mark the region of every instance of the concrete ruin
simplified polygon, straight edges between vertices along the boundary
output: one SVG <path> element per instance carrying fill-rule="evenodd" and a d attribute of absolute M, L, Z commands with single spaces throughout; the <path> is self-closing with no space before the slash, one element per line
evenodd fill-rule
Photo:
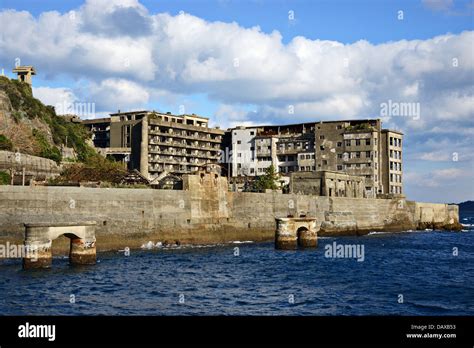
<path fill-rule="evenodd" d="M 96 221 L 78 223 L 41 223 L 25 224 L 25 248 L 29 251 L 28 256 L 23 259 L 23 269 L 42 268 L 50 268 L 52 263 L 52 241 L 58 237 L 63 235 L 70 239 L 70 243 L 69 260 L 71 265 L 88 265 L 96 263 L 96 244 L 95 229 Z"/>
<path fill-rule="evenodd" d="M 99 250 L 117 250 L 125 247 L 138 248 L 148 242 L 178 241 L 182 244 L 205 244 L 222 243 L 239 240 L 274 241 L 277 218 L 291 215 L 295 217 L 305 216 L 315 218 L 318 236 L 363 235 L 373 231 L 401 231 L 430 228 L 437 229 L 460 229 L 458 205 L 422 203 L 399 198 L 385 199 L 320 196 L 275 192 L 262 193 L 229 191 L 227 179 L 212 171 L 204 171 L 194 175 L 183 176 L 183 190 L 65 187 L 29 186 L 0 186 L 0 242 L 23 242 L 24 223 L 68 223 L 72 221 L 97 221 L 95 231 Z"/>
<path fill-rule="evenodd" d="M 24 82 L 31 86 L 32 84 L 32 75 L 36 75 L 36 71 L 34 67 L 32 66 L 18 66 L 12 71 L 17 74 L 18 80 L 22 82 Z"/>
<path fill-rule="evenodd" d="M 307 217 L 300 217 L 296 218 L 289 217 L 285 218 L 277 218 L 276 221 L 277 226 L 275 234 L 275 248 L 285 250 L 293 250 L 299 247 L 305 248 L 317 246 L 317 227 L 315 218 Z"/>
<path fill-rule="evenodd" d="M 295 172 L 290 174 L 290 193 L 294 193 L 320 196 L 337 197 L 360 198 L 366 197 L 365 186 L 365 179 L 363 176 L 351 175 L 335 171 L 318 171 L 314 172 Z"/>

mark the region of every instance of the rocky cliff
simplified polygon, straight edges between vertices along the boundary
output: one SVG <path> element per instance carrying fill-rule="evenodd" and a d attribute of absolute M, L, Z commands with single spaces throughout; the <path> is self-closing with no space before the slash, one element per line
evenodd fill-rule
<path fill-rule="evenodd" d="M 53 106 L 47 106 L 33 96 L 31 88 L 28 84 L 2 76 L 0 76 L 0 150 L 18 151 L 22 153 L 48 158 L 58 162 L 62 160 L 61 148 L 66 145 L 74 149 L 79 161 L 84 161 L 96 152 L 87 143 L 89 136 L 87 130 L 80 124 L 72 123 L 56 114 Z"/>

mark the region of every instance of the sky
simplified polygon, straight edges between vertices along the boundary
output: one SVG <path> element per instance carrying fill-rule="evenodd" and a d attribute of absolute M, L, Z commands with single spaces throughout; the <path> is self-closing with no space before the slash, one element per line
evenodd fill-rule
<path fill-rule="evenodd" d="M 84 105 L 93 106 L 93 111 L 79 115 L 84 118 L 105 117 L 111 112 L 144 109 L 176 113 L 195 113 L 210 118 L 210 124 L 224 128 L 240 125 L 279 124 L 325 120 L 381 118 L 384 126 L 404 132 L 404 188 L 408 199 L 436 202 L 459 202 L 474 198 L 473 164 L 474 108 L 474 1 L 438 0 L 412 0 L 402 1 L 380 0 L 295 0 L 168 0 L 158 1 L 117 0 L 23 1 L 0 0 L 0 67 L 7 76 L 13 77 L 12 70 L 15 65 L 34 65 L 37 71 L 33 81 L 33 94 L 47 104 L 54 105 L 58 113 L 70 111 L 69 106 Z"/>

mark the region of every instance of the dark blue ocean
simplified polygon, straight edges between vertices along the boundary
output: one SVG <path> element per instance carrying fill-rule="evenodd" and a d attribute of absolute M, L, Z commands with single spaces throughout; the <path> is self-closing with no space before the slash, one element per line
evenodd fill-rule
<path fill-rule="evenodd" d="M 117 252 L 99 253 L 97 266 L 69 267 L 67 258 L 56 257 L 50 270 L 23 271 L 19 259 L 0 262 L 0 314 L 5 315 L 474 315 L 474 218 L 468 218 L 462 222 L 466 226 L 464 232 L 426 231 L 395 233 L 374 233 L 361 237 L 320 238 L 317 250 L 279 251 L 274 249 L 273 243 L 236 243 L 218 246 L 184 247 L 173 249 L 132 250 L 129 257 Z M 334 243 L 364 245 L 364 261 L 351 258 L 330 258 L 325 256 L 325 245 Z"/>

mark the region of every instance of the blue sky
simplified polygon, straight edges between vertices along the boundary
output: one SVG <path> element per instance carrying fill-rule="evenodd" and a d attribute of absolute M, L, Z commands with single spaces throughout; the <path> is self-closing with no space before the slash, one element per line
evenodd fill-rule
<path fill-rule="evenodd" d="M 421 118 L 392 116 L 382 120 L 385 126 L 402 130 L 405 134 L 405 185 L 408 198 L 435 201 L 460 201 L 474 198 L 472 174 L 474 157 L 471 153 L 474 132 L 473 117 L 473 51 L 473 1 L 440 0 L 378 1 L 318 1 L 248 0 L 146 1 L 126 0 L 100 1 L 22 1 L 0 0 L 0 65 L 9 77 L 16 58 L 24 65 L 35 65 L 39 74 L 34 79 L 34 95 L 52 105 L 68 102 L 90 102 L 95 104 L 98 117 L 114 111 L 147 108 L 163 111 L 195 113 L 210 117 L 212 124 L 224 126 L 300 122 L 314 120 L 379 117 L 381 102 L 416 103 L 421 107 Z"/>

